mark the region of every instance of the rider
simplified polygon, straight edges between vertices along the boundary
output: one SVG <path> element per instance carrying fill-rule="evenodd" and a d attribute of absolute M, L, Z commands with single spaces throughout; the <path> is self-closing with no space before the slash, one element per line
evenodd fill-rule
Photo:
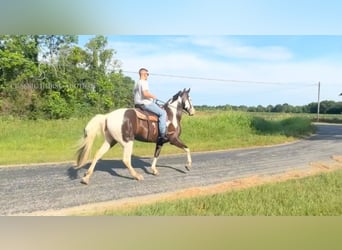
<path fill-rule="evenodd" d="M 157 98 L 156 96 L 149 92 L 149 85 L 147 79 L 149 75 L 148 70 L 142 67 L 139 71 L 139 76 L 140 78 L 135 84 L 133 92 L 134 94 L 134 102 L 136 107 L 138 106 L 144 110 L 150 111 L 158 116 L 159 120 L 159 132 L 158 143 L 161 144 L 167 141 L 168 139 L 166 136 L 166 122 L 167 116 L 166 111 L 154 102 Z"/>

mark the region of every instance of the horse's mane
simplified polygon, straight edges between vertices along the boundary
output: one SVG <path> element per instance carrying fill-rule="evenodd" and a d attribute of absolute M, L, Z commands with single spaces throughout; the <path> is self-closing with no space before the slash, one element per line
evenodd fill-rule
<path fill-rule="evenodd" d="M 178 98 L 182 93 L 182 91 L 180 91 L 176 94 L 165 103 L 168 104 L 172 103 L 178 99 Z"/>

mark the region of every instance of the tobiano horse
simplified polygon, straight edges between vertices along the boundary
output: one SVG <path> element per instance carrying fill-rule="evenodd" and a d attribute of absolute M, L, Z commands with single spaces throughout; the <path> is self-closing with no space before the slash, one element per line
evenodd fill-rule
<path fill-rule="evenodd" d="M 107 114 L 99 114 L 95 116 L 89 121 L 84 130 L 84 135 L 77 151 L 77 160 L 76 169 L 81 168 L 87 161 L 95 138 L 100 132 L 104 137 L 104 142 L 100 148 L 95 154 L 90 166 L 80 183 L 88 184 L 97 162 L 111 147 L 118 143 L 123 147 L 123 162 L 128 169 L 131 175 L 137 180 L 144 180 L 143 176 L 135 171 L 131 163 L 131 158 L 133 150 L 133 141 L 137 140 L 145 142 L 156 143 L 153 161 L 151 167 L 152 172 L 155 176 L 159 174 L 157 167 L 157 161 L 164 142 L 159 142 L 158 137 L 159 133 L 158 128 L 158 117 L 146 111 L 136 108 L 121 108 Z M 183 112 L 191 116 L 196 113 L 189 95 L 190 89 L 185 89 L 176 94 L 163 105 L 163 107 L 167 113 L 167 132 L 168 142 L 173 145 L 182 149 L 186 152 L 187 156 L 186 169 L 190 170 L 192 163 L 190 149 L 183 143 L 179 137 L 181 133 L 181 120 Z"/>

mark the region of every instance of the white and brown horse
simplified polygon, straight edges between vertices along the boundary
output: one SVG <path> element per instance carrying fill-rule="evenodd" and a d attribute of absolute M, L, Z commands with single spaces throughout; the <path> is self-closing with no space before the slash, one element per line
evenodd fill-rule
<path fill-rule="evenodd" d="M 119 109 L 105 115 L 99 114 L 95 116 L 89 121 L 84 130 L 84 136 L 77 152 L 77 164 L 74 168 L 81 168 L 87 161 L 95 137 L 101 132 L 104 136 L 105 140 L 101 147 L 96 153 L 90 166 L 84 177 L 82 178 L 81 183 L 88 184 L 97 162 L 111 147 L 118 143 L 123 147 L 123 161 L 132 176 L 138 180 L 144 180 L 143 176 L 137 173 L 131 165 L 131 157 L 133 149 L 133 143 L 135 139 L 140 141 L 157 143 L 151 168 L 154 175 L 158 175 L 158 171 L 156 167 L 158 159 L 163 143 L 158 143 L 158 118 L 152 114 L 146 115 L 146 111 L 142 112 L 140 109 L 126 108 L 123 109 Z M 184 150 L 187 154 L 187 159 L 186 168 L 190 170 L 192 162 L 189 148 L 179 139 L 181 132 L 181 128 L 180 123 L 183 111 L 190 115 L 194 115 L 195 111 L 189 95 L 190 89 L 180 91 L 162 106 L 167 111 L 167 133 L 169 142 L 174 145 Z"/>

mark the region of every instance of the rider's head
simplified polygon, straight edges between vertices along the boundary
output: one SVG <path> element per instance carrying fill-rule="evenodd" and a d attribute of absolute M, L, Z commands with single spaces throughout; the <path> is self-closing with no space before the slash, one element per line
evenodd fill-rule
<path fill-rule="evenodd" d="M 139 71 L 139 75 L 141 80 L 142 79 L 146 80 L 149 75 L 148 70 L 146 68 L 141 68 Z"/>

